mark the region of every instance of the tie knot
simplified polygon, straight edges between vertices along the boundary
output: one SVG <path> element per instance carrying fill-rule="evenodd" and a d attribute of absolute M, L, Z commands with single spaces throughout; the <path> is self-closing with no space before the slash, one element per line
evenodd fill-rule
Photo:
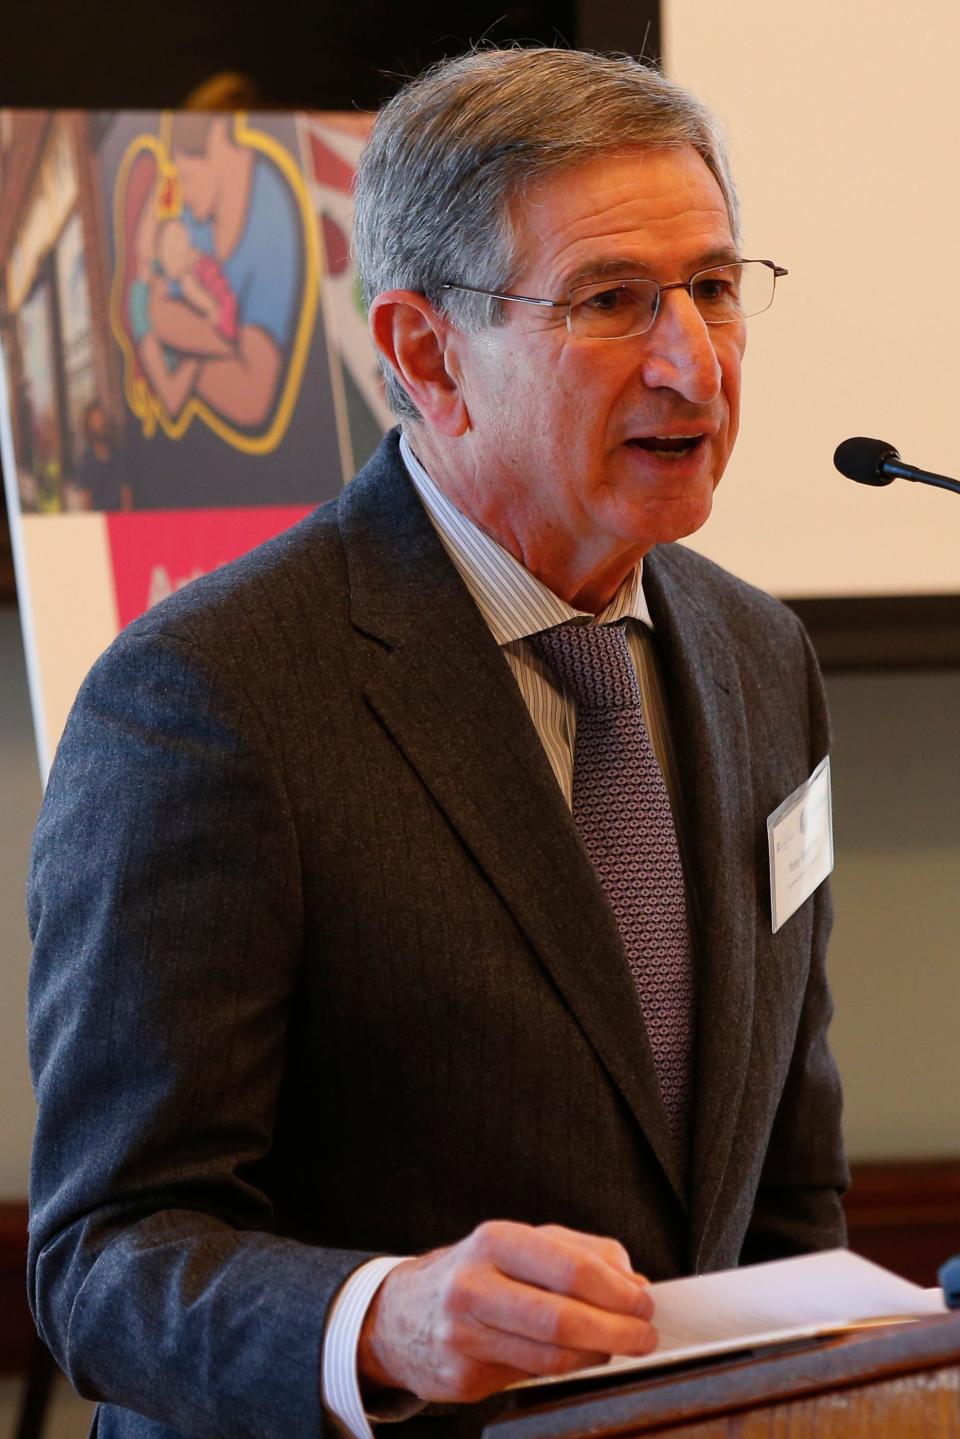
<path fill-rule="evenodd" d="M 608 710 L 640 707 L 640 692 L 623 625 L 593 625 L 572 621 L 530 637 L 530 643 L 538 654 L 554 671 L 563 684 L 573 693 L 578 709 L 593 710 Z"/>

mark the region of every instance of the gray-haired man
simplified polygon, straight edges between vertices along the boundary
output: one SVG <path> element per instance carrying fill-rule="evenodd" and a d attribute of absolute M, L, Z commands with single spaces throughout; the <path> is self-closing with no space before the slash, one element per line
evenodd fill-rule
<path fill-rule="evenodd" d="M 764 866 L 766 816 L 811 772 L 828 745 L 822 695 L 807 642 L 788 611 L 671 542 L 703 524 L 736 435 L 745 320 L 771 303 L 777 267 L 740 256 L 732 186 L 714 124 L 691 96 L 633 61 L 550 50 L 478 53 L 411 84 L 383 111 L 361 168 L 356 246 L 375 339 L 401 426 L 339 500 L 285 536 L 161 606 L 124 634 L 87 681 L 58 757 L 38 833 L 32 885 L 34 1064 L 40 1100 L 30 1284 L 41 1331 L 80 1388 L 102 1398 L 100 1437 L 312 1434 L 332 1415 L 358 1435 L 373 1414 L 411 1412 L 410 1429 L 475 1431 L 489 1407 L 420 1413 L 421 1403 L 477 1401 L 524 1375 L 559 1372 L 612 1352 L 644 1352 L 655 1340 L 644 1280 L 833 1244 L 842 1237 L 839 1090 L 826 1046 L 828 898 L 822 888 L 774 935 Z"/>

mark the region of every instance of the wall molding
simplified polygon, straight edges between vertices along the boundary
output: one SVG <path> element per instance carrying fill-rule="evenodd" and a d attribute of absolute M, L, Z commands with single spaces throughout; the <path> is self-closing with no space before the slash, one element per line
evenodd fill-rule
<path fill-rule="evenodd" d="M 822 669 L 831 672 L 874 670 L 910 670 L 960 667 L 960 594 L 798 599 L 785 601 L 806 626 Z"/>

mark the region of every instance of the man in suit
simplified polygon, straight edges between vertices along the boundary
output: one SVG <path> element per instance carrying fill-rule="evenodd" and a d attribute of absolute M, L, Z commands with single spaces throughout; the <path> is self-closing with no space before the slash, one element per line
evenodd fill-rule
<path fill-rule="evenodd" d="M 647 1351 L 656 1337 L 645 1281 L 801 1251 L 842 1240 L 839 1089 L 826 1044 L 828 897 L 823 887 L 772 933 L 765 819 L 823 758 L 829 738 L 815 662 L 799 625 L 781 606 L 672 542 L 703 524 L 736 434 L 745 316 L 773 299 L 773 267 L 739 258 L 735 203 L 722 148 L 707 111 L 678 87 L 631 61 L 548 50 L 478 53 L 409 85 L 383 112 L 359 176 L 357 248 L 376 342 L 401 425 L 336 502 L 252 554 L 184 591 L 128 628 L 88 677 L 63 738 L 37 832 L 29 901 L 37 950 L 31 988 L 32 1057 L 39 1104 L 30 1267 L 31 1297 L 41 1332 L 80 1391 L 98 1397 L 101 1439 L 315 1435 L 331 1419 L 362 1437 L 372 1418 L 391 1418 L 412 1434 L 475 1435 L 514 1378 L 565 1371 L 602 1354 Z M 557 634 L 615 649 L 617 670 L 598 677 L 631 715 L 615 744 L 563 669 Z"/>

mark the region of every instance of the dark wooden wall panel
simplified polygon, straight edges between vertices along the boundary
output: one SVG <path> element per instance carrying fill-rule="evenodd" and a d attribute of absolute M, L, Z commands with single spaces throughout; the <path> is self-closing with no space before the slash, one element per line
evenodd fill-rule
<path fill-rule="evenodd" d="M 0 1374 L 21 1373 L 25 1371 L 34 1348 L 34 1331 L 26 1300 L 25 1273 L 27 1238 L 27 1213 L 25 1204 L 3 1203 L 0 1207 Z"/>
<path fill-rule="evenodd" d="M 938 1266 L 951 1255 L 960 1253 L 960 1159 L 903 1162 L 883 1161 L 853 1165 L 853 1181 L 845 1203 L 851 1248 L 926 1288 L 935 1285 Z"/>
<path fill-rule="evenodd" d="M 955 668 L 960 666 L 960 594 L 802 599 L 786 601 L 808 629 L 822 668 L 826 671 L 905 670 Z"/>

